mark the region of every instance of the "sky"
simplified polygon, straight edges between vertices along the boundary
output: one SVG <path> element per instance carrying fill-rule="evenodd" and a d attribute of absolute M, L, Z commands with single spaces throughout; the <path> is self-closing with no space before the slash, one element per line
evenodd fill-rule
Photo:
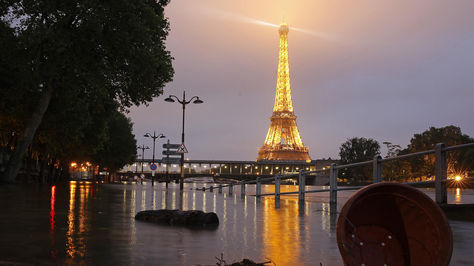
<path fill-rule="evenodd" d="M 474 137 L 474 16 L 474 1 L 406 0 L 389 1 L 367 0 L 352 1 L 250 0 L 229 1 L 215 0 L 172 0 L 164 11 L 170 22 L 170 31 L 166 44 L 173 57 L 174 80 L 165 87 L 164 94 L 146 106 L 132 107 L 128 115 L 132 120 L 138 145 L 152 146 L 152 139 L 142 137 L 148 132 L 164 133 L 172 143 L 181 143 L 182 105 L 163 101 L 171 94 L 181 97 L 184 89 L 188 97 L 199 96 L 205 103 L 186 105 L 185 143 L 189 152 L 185 158 L 208 160 L 256 160 L 258 149 L 263 144 L 270 122 L 275 94 L 279 40 L 278 29 L 253 22 L 261 21 L 278 25 L 283 19 L 289 26 L 289 54 L 291 85 L 294 109 L 303 143 L 309 147 L 311 159 L 338 158 L 339 146 L 349 138 L 356 137 L 374 138 L 381 144 L 386 141 L 406 147 L 413 135 L 425 131 L 430 127 L 459 126 L 464 133 Z M 158 139 L 156 157 L 161 158 L 161 144 L 167 139 Z M 152 158 L 149 150 L 144 158 Z M 295 32 L 292 27 L 305 30 Z"/>

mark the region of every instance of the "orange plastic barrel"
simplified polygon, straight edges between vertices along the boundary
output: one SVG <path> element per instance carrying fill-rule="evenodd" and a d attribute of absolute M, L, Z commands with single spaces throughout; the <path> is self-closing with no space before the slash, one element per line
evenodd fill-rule
<path fill-rule="evenodd" d="M 346 202 L 340 213 L 337 224 L 337 239 L 339 250 L 346 265 L 429 265 L 448 265 L 452 254 L 452 232 L 444 214 L 437 204 L 424 193 L 407 185 L 391 183 L 378 183 L 367 186 L 356 193 Z"/>

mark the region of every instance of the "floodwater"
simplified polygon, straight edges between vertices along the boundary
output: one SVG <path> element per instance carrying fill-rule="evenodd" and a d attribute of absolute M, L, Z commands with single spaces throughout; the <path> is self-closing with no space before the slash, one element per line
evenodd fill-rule
<path fill-rule="evenodd" d="M 0 263 L 45 264 L 85 264 L 114 265 L 118 264 L 189 265 L 215 265 L 221 256 L 228 264 L 248 258 L 258 262 L 271 261 L 279 265 L 343 265 L 337 246 L 336 229 L 337 215 L 331 213 L 327 193 L 308 193 L 305 201 L 300 203 L 296 195 L 282 196 L 279 202 L 272 197 L 253 197 L 255 186 L 247 186 L 247 196 L 241 197 L 240 187 L 235 186 L 232 196 L 225 187 L 224 193 L 195 190 L 211 184 L 195 183 L 185 183 L 185 190 L 181 193 L 177 184 L 171 184 L 167 190 L 161 182 L 153 187 L 149 184 L 95 184 L 87 182 L 71 182 L 52 186 L 10 186 L 0 188 L 1 209 L 0 214 Z M 134 215 L 142 209 L 173 209 L 213 211 L 217 213 L 220 223 L 218 228 L 201 230 L 152 224 L 134 220 Z M 473 265 L 472 248 L 474 244 L 474 223 L 450 221 L 454 239 L 454 247 L 451 265 Z M 474 189 L 450 189 L 448 199 L 450 203 L 474 203 Z M 352 192 L 339 192 L 338 207 L 339 211 Z M 273 185 L 262 185 L 262 192 L 272 193 Z M 282 186 L 281 191 L 297 191 L 297 186 Z M 428 195 L 433 196 L 433 190 L 425 189 Z"/>

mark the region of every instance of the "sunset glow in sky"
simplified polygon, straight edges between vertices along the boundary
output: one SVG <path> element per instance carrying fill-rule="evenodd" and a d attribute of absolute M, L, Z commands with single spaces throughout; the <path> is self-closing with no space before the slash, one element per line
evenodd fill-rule
<path fill-rule="evenodd" d="M 388 141 L 405 147 L 414 133 L 420 133 L 430 126 L 440 127 L 450 125 L 460 126 L 464 134 L 474 136 L 474 29 L 474 2 L 470 0 L 444 1 L 417 0 L 385 1 L 370 0 L 354 1 L 286 1 L 264 0 L 254 1 L 242 0 L 236 1 L 206 0 L 196 1 L 172 0 L 166 10 L 171 29 L 166 45 L 174 58 L 173 64 L 175 71 L 174 81 L 168 84 L 164 94 L 148 106 L 135 107 L 130 110 L 138 145 L 152 145 L 151 139 L 141 137 L 147 132 L 164 133 L 174 143 L 180 142 L 182 109 L 180 105 L 163 102 L 169 94 L 180 96 L 184 88 L 189 96 L 198 95 L 205 104 L 186 106 L 186 145 L 190 153 L 186 157 L 193 159 L 256 160 L 258 148 L 263 144 L 270 123 L 275 93 L 279 38 L 277 26 L 283 19 L 290 25 L 289 42 L 290 75 L 294 109 L 303 143 L 308 146 L 313 159 L 337 157 L 341 143 L 352 137 L 374 138 L 380 142 Z M 161 149 L 157 149 L 156 156 L 161 158 Z M 145 157 L 152 158 L 149 150 Z M 162 138 L 157 147 L 161 147 Z"/>

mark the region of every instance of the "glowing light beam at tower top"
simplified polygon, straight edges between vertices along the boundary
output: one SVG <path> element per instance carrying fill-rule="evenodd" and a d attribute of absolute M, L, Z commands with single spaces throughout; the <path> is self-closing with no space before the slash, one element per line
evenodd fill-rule
<path fill-rule="evenodd" d="M 271 27 L 276 28 L 280 28 L 280 25 L 275 24 L 265 21 L 236 14 L 227 12 L 221 10 L 209 8 L 205 8 L 204 11 L 209 14 L 211 14 L 215 17 L 220 18 L 226 20 L 235 21 L 253 24 L 258 25 Z M 340 39 L 334 35 L 321 32 L 317 32 L 312 30 L 296 27 L 289 27 L 290 30 L 314 36 L 323 39 L 331 41 L 337 41 Z M 281 22 L 285 24 L 285 22 Z"/>

